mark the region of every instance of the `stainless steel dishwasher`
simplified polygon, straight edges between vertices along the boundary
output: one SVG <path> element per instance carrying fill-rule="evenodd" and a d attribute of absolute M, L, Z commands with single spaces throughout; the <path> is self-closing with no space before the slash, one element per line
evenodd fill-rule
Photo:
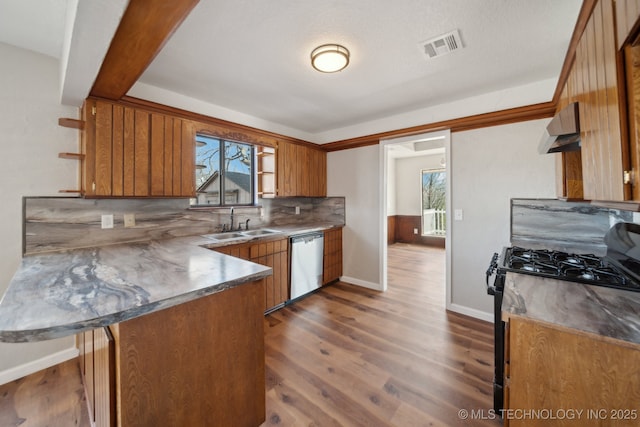
<path fill-rule="evenodd" d="M 290 240 L 291 246 L 291 258 L 290 263 L 291 267 L 290 278 L 291 287 L 290 292 L 290 299 L 293 300 L 302 296 L 322 286 L 323 270 L 324 233 L 320 232 L 315 232 L 302 235 L 292 236 Z"/>

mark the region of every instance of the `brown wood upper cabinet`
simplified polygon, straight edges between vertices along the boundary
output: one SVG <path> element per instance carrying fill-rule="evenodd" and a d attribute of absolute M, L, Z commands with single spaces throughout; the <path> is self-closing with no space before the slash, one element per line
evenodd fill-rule
<path fill-rule="evenodd" d="M 640 0 L 615 0 L 616 29 L 617 43 L 618 49 L 622 49 L 630 40 L 629 39 L 633 34 L 637 33 L 639 24 L 640 12 Z"/>
<path fill-rule="evenodd" d="M 95 99 L 87 99 L 84 104 L 82 113 L 85 127 L 82 133 L 82 152 L 84 156 L 82 170 L 82 192 L 85 197 L 195 197 L 195 126 L 190 121 L 141 109 Z"/>
<path fill-rule="evenodd" d="M 629 169 L 624 96 L 624 82 L 620 75 L 620 57 L 616 48 L 615 31 L 616 31 L 613 0 L 600 0 L 596 4 L 576 49 L 575 61 L 559 104 L 559 109 L 570 102 L 578 101 L 580 110 L 581 147 L 581 159 L 584 199 L 596 201 L 609 201 L 620 202 L 630 199 L 630 187 L 625 181 L 625 171 Z M 570 166 L 576 164 L 566 153 L 562 158 Z M 570 170 L 565 164 L 565 171 L 571 176 Z M 568 193 L 571 188 L 566 175 Z"/>
<path fill-rule="evenodd" d="M 632 182 L 632 199 L 640 202 L 640 27 L 640 0 L 616 1 L 618 22 L 622 22 L 622 31 L 618 31 L 619 40 L 622 44 L 622 51 L 624 55 L 625 72 L 627 89 L 627 94 L 629 142 L 629 159 L 632 172 L 630 178 Z"/>
<path fill-rule="evenodd" d="M 304 196 L 305 197 L 326 197 L 326 152 L 307 146 L 282 141 L 278 143 L 277 164 L 277 196 L 282 197 Z"/>

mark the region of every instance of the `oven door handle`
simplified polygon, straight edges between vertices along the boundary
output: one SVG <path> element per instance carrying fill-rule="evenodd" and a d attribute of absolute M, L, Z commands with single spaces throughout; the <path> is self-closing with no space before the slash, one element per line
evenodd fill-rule
<path fill-rule="evenodd" d="M 495 272 L 498 267 L 498 253 L 494 253 L 490 262 L 490 264 L 486 272 L 486 277 L 487 293 L 490 295 L 495 295 L 495 290 L 496 292 L 495 286 L 489 284 L 489 281 L 491 277 Z"/>

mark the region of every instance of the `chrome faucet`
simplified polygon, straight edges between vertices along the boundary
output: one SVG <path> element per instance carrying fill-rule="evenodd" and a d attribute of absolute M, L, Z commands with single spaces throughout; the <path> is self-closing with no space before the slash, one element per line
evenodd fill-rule
<path fill-rule="evenodd" d="M 234 208 L 233 205 L 230 209 L 230 222 L 229 231 L 233 231 L 234 225 Z"/>

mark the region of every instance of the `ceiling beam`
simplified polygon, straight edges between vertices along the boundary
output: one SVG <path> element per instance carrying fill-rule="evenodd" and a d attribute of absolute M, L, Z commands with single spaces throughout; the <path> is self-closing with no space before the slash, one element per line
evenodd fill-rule
<path fill-rule="evenodd" d="M 80 107 L 88 95 L 97 75 L 127 6 L 128 0 L 93 1 L 77 0 L 69 0 L 67 4 L 67 22 L 62 54 L 60 62 L 61 90 L 60 98 L 62 104 Z"/>
<path fill-rule="evenodd" d="M 175 31 L 200 0 L 131 0 L 120 23 L 89 95 L 118 101 L 135 83 Z"/>

